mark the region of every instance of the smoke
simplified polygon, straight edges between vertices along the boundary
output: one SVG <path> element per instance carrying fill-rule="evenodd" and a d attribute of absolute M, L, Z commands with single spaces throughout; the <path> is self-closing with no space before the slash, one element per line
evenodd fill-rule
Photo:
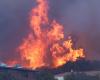
<path fill-rule="evenodd" d="M 53 10 L 50 12 L 54 15 L 53 17 L 55 16 L 56 19 L 64 25 L 65 34 L 68 35 L 72 34 L 73 36 L 73 33 L 76 38 L 77 36 L 77 45 L 83 47 L 84 47 L 85 51 L 86 51 L 86 55 L 88 59 L 99 59 L 100 53 L 99 54 L 100 50 L 100 8 L 99 10 L 100 4 L 99 6 L 100 2 L 99 0 L 63 0 L 59 1 L 55 0 L 52 0 L 51 4 L 49 5 L 51 5 Z"/>
<path fill-rule="evenodd" d="M 77 41 L 78 46 L 84 47 L 86 51 L 87 58 L 93 59 L 94 58 L 99 59 L 100 53 L 100 22 L 100 9 L 99 11 L 100 4 L 99 6 L 100 2 L 99 0 L 82 0 L 84 1 L 76 0 L 47 0 L 49 1 L 50 9 L 50 14 L 49 14 L 52 19 L 52 17 L 54 18 L 59 22 L 64 25 L 64 29 L 66 36 L 72 34 L 78 38 Z M 20 44 L 25 36 L 27 36 L 28 32 L 30 31 L 28 25 L 29 27 L 29 21 L 28 16 L 29 18 L 29 13 L 31 10 L 36 4 L 35 5 L 35 0 L 0 0 L 0 61 L 6 62 L 8 60 L 13 60 L 19 58 L 20 56 L 16 51 L 16 49 Z"/>
<path fill-rule="evenodd" d="M 29 33 L 28 25 L 29 27 L 28 22 L 29 12 L 35 4 L 33 1 L 34 0 L 28 0 L 30 1 L 24 0 L 0 0 L 0 61 L 1 61 L 5 62 L 9 60 L 13 60 L 18 58 L 20 57 L 18 53 L 17 54 L 15 49 L 16 49 L 19 45 L 20 44 L 23 37 L 27 36 L 28 31 Z"/>

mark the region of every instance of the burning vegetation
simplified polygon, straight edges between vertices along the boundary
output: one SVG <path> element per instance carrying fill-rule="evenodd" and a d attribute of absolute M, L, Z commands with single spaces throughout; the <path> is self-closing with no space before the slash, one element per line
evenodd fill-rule
<path fill-rule="evenodd" d="M 31 31 L 26 38 L 25 37 L 22 43 L 18 48 L 18 49 L 20 53 L 22 62 L 26 64 L 22 65 L 26 68 L 33 69 L 42 68 L 40 67 L 56 68 L 63 65 L 69 61 L 75 61 L 78 59 L 76 58 L 83 57 L 81 58 L 85 57 L 84 52 L 85 51 L 81 48 L 75 49 L 77 48 L 73 48 L 73 42 L 71 36 L 65 37 L 64 35 L 63 26 L 55 20 L 50 20 L 48 16 L 48 11 L 49 9 L 47 0 L 36 0 L 37 2 L 37 6 L 35 8 L 34 7 L 30 13 L 30 25 Z"/>

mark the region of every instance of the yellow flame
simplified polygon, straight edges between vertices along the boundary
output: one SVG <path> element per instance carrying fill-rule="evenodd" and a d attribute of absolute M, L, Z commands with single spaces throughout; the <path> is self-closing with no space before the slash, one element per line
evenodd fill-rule
<path fill-rule="evenodd" d="M 35 8 L 32 9 L 30 17 L 30 27 L 32 30 L 32 32 L 30 32 L 27 38 L 26 37 L 20 46 L 19 45 L 19 49 L 21 57 L 21 58 L 23 62 L 28 61 L 28 64 L 25 64 L 24 67 L 35 69 L 37 68 L 46 67 L 55 68 L 60 66 L 64 64 L 69 61 L 76 61 L 78 57 L 85 57 L 84 52 L 85 51 L 81 48 L 77 49 L 73 49 L 72 47 L 73 45 L 71 37 L 68 38 L 70 39 L 65 40 L 64 37 L 63 26 L 56 21 L 57 20 L 49 21 L 48 14 L 48 4 L 46 0 L 36 0 L 38 4 Z M 42 26 L 46 26 L 50 28 L 48 29 L 47 27 L 44 31 L 43 29 Z"/>

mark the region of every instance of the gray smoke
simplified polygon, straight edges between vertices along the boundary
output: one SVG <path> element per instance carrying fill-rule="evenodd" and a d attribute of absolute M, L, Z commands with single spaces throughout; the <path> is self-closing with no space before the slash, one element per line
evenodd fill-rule
<path fill-rule="evenodd" d="M 100 8 L 99 10 L 100 4 L 99 6 L 100 2 L 99 0 L 47 0 L 49 1 L 50 9 L 50 14 L 49 14 L 51 19 L 54 18 L 63 25 L 64 25 L 64 29 L 66 36 L 70 34 L 72 34 L 78 38 L 77 41 L 78 46 L 84 47 L 85 49 L 87 54 L 86 54 L 88 59 L 99 59 L 100 53 L 99 54 L 100 50 Z M 19 46 L 22 41 L 23 38 L 28 34 L 30 30 L 29 29 L 29 13 L 32 8 L 32 7 L 36 6 L 35 1 L 36 0 L 0 0 L 0 61 L 6 62 L 8 60 L 12 60 L 16 59 L 20 57 L 20 55 L 15 51 L 18 46 Z"/>
<path fill-rule="evenodd" d="M 49 5 L 51 5 L 53 10 L 51 10 L 51 12 L 56 19 L 64 25 L 64 30 L 66 35 L 72 34 L 73 35 L 77 37 L 78 38 L 77 43 L 77 44 L 85 49 L 87 58 L 90 59 L 99 59 L 100 55 L 100 8 L 99 10 L 100 5 L 100 1 L 98 0 L 58 0 L 60 1 L 56 0 L 52 0 L 52 3 Z"/>
<path fill-rule="evenodd" d="M 28 22 L 29 12 L 32 8 L 33 7 L 35 6 L 35 2 L 32 0 L 0 0 L 0 61 L 1 61 L 5 62 L 9 60 L 13 60 L 18 58 L 20 57 L 18 53 L 16 53 L 16 49 L 20 44 L 22 40 L 22 38 L 23 38 L 28 35 L 29 29 L 28 30 L 29 25 Z"/>

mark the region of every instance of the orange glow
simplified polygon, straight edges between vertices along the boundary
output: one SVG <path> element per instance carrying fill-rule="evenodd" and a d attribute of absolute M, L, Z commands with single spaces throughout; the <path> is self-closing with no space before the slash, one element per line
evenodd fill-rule
<path fill-rule="evenodd" d="M 7 65 L 11 65 L 9 66 L 12 67 L 16 65 L 18 61 L 14 60 L 9 60 L 11 61 L 7 61 Z"/>
<path fill-rule="evenodd" d="M 76 61 L 77 59 L 77 58 L 81 57 L 85 57 L 84 52 L 85 51 L 81 48 L 77 49 L 73 49 L 72 46 L 74 45 L 70 36 L 69 36 L 67 40 L 66 41 L 64 37 L 63 26 L 56 21 L 57 20 L 49 21 L 48 14 L 48 2 L 45 0 L 36 0 L 38 4 L 35 8 L 33 8 L 30 14 L 30 28 L 32 29 L 32 33 L 31 31 L 28 36 L 25 38 L 24 39 L 22 43 L 19 47 L 19 49 L 18 47 L 21 56 L 21 60 L 25 63 L 26 60 L 29 63 L 22 66 L 25 66 L 23 67 L 34 69 L 38 68 L 45 67 L 55 68 L 63 65 L 69 61 Z M 41 28 L 45 26 L 46 27 L 45 29 Z"/>

